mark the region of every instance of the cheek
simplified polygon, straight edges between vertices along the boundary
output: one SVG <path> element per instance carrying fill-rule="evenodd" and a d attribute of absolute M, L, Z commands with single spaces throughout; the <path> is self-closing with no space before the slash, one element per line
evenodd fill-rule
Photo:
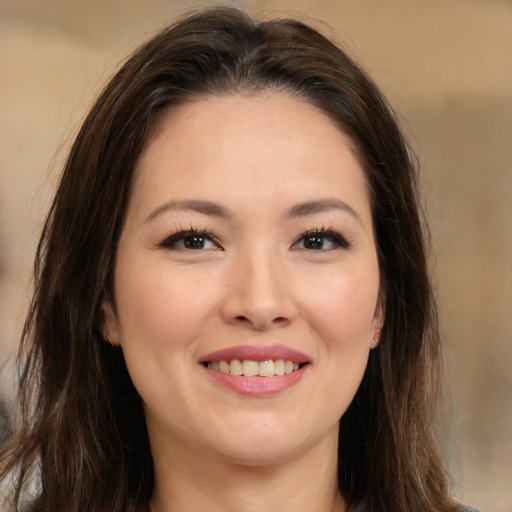
<path fill-rule="evenodd" d="M 146 353 L 153 350 L 171 351 L 191 342 L 198 336 L 204 324 L 205 317 L 209 315 L 214 307 L 215 300 L 213 287 L 200 277 L 171 269 L 165 263 L 145 268 L 134 265 L 127 267 L 120 262 L 118 265 L 116 293 L 117 306 L 119 314 L 119 329 L 120 341 L 124 350 L 142 350 Z"/>
<path fill-rule="evenodd" d="M 304 297 L 302 304 L 303 310 L 316 330 L 322 334 L 326 341 L 330 342 L 330 350 L 346 350 L 370 341 L 372 323 L 374 318 L 378 295 L 378 275 L 375 271 L 368 275 L 361 277 L 355 272 L 349 272 L 331 273 L 326 279 L 318 280 L 307 287 L 309 292 L 303 291 L 300 296 Z"/>
<path fill-rule="evenodd" d="M 378 281 L 362 279 L 349 273 L 334 276 L 321 288 L 315 287 L 308 297 L 308 302 L 303 304 L 303 310 L 316 339 L 320 341 L 317 345 L 323 380 L 322 398 L 320 404 L 322 410 L 331 411 L 333 421 L 338 421 L 350 405 L 363 377 L 367 365 L 371 344 L 372 327 L 378 295 Z"/>
<path fill-rule="evenodd" d="M 190 370 L 188 363 L 196 351 L 197 342 L 207 335 L 205 323 L 212 310 L 214 299 L 210 291 L 206 289 L 204 280 L 188 276 L 183 272 L 168 272 L 168 265 L 156 265 L 152 268 L 134 265 L 126 266 L 119 262 L 116 276 L 116 296 L 118 315 L 119 340 L 131 378 L 145 405 L 153 411 L 165 411 L 170 400 L 180 403 L 182 390 L 176 383 L 185 382 Z"/>

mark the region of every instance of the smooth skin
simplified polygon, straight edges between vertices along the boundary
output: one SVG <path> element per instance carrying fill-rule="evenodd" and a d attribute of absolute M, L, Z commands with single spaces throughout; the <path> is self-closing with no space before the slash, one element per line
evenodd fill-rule
<path fill-rule="evenodd" d="M 115 305 L 104 303 L 103 337 L 121 346 L 135 386 L 142 397 L 155 468 L 155 489 L 151 504 L 151 512 L 208 512 L 311 511 L 343 511 L 347 508 L 336 484 L 338 422 L 357 391 L 384 319 L 380 303 L 378 264 L 368 194 L 363 171 L 348 137 L 316 107 L 283 93 L 243 94 L 199 98 L 166 113 L 157 126 L 137 164 L 133 190 L 119 244 L 115 270 Z M 298 383 L 272 396 L 245 396 L 219 384 L 199 360 L 214 351 L 241 345 L 262 346 L 281 345 L 305 353 L 310 361 Z"/>

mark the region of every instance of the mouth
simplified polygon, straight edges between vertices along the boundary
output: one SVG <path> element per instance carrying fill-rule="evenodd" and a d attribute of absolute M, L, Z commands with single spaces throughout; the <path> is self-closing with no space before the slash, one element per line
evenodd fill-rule
<path fill-rule="evenodd" d="M 261 361 L 246 359 L 242 360 L 238 359 L 231 359 L 233 360 L 205 361 L 202 363 L 205 367 L 213 371 L 236 376 L 255 377 L 270 377 L 286 375 L 297 371 L 305 365 L 310 363 L 300 363 L 287 359 L 269 359 Z"/>
<path fill-rule="evenodd" d="M 220 350 L 209 354 L 203 357 L 198 361 L 216 382 L 242 395 L 261 396 L 261 397 L 274 395 L 291 387 L 301 381 L 312 361 L 307 355 L 285 346 L 280 345 L 262 346 L 249 346 L 243 345 Z"/>

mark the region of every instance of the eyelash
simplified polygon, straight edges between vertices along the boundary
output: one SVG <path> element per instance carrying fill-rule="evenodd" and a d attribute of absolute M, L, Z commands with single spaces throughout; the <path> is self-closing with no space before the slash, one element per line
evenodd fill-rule
<path fill-rule="evenodd" d="M 333 230 L 321 228 L 307 231 L 301 234 L 295 242 L 291 245 L 292 250 L 321 251 L 325 251 L 332 250 L 336 248 L 347 249 L 351 246 L 343 236 Z M 205 242 L 210 242 L 214 244 L 217 249 L 222 249 L 217 239 L 212 234 L 205 230 L 191 228 L 187 230 L 180 230 L 167 237 L 158 245 L 163 248 L 178 250 L 202 250 Z M 336 247 L 328 249 L 307 247 L 299 248 L 297 247 L 300 242 L 304 242 L 307 238 L 311 239 L 316 238 L 322 242 L 322 246 L 325 239 Z M 185 246 L 178 248 L 175 246 L 180 242 L 186 243 L 186 239 L 194 239 L 195 237 L 203 246 L 194 248 Z"/>
<path fill-rule="evenodd" d="M 204 230 L 200 230 L 193 228 L 186 230 L 180 230 L 166 237 L 159 245 L 163 248 L 178 250 L 195 250 L 202 249 L 202 247 L 196 248 L 186 247 L 177 248 L 176 246 L 178 242 L 184 242 L 188 239 L 192 239 L 194 238 L 199 240 L 211 242 L 216 245 L 216 248 L 221 248 L 215 237 L 210 233 Z"/>
<path fill-rule="evenodd" d="M 301 234 L 297 241 L 291 247 L 296 250 L 321 251 L 321 250 L 326 251 L 335 249 L 336 248 L 347 249 L 351 246 L 344 237 L 338 233 L 332 230 L 323 228 L 321 229 L 310 230 L 306 232 Z M 325 249 L 322 247 L 319 249 L 309 248 L 305 247 L 300 249 L 296 247 L 300 242 L 304 242 L 308 238 L 310 239 L 315 238 L 319 239 L 326 240 L 336 246 L 330 249 Z"/>

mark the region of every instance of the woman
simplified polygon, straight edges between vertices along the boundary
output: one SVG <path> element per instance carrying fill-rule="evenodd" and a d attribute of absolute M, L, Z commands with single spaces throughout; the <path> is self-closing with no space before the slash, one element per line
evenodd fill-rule
<path fill-rule="evenodd" d="M 391 110 L 374 85 L 343 52 L 311 28 L 290 19 L 256 23 L 237 10 L 216 7 L 182 20 L 140 48 L 111 80 L 86 119 L 72 149 L 42 234 L 35 265 L 36 289 L 21 346 L 20 427 L 2 456 L 2 476 L 16 478 L 11 510 L 48 511 L 134 511 L 241 510 L 424 511 L 461 511 L 449 496 L 447 480 L 432 434 L 439 365 L 439 340 L 426 263 L 424 236 L 418 210 L 415 167 Z"/>

